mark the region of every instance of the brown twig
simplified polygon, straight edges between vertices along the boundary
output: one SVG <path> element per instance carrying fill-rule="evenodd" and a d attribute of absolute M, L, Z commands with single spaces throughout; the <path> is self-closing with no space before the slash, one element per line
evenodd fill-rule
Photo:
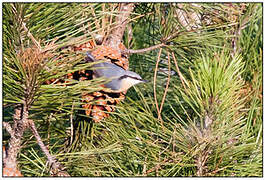
<path fill-rule="evenodd" d="M 161 116 L 159 107 L 157 99 L 156 88 L 156 81 L 157 77 L 158 65 L 160 61 L 161 51 L 162 53 L 162 48 L 160 48 L 157 58 L 157 59 L 154 75 L 154 86 L 153 84 L 154 92 L 154 97 L 157 111 L 158 115 L 158 119 L 160 120 L 162 128 L 164 129 L 162 117 Z"/>
<path fill-rule="evenodd" d="M 22 22 L 22 26 L 25 31 L 26 31 L 28 36 L 32 41 L 38 49 L 41 49 L 41 45 L 40 44 L 34 37 L 27 28 L 26 25 L 26 23 Z"/>
<path fill-rule="evenodd" d="M 42 141 L 40 136 L 36 128 L 35 123 L 31 120 L 29 120 L 29 124 L 32 131 L 40 147 L 47 157 L 50 164 L 53 165 L 54 168 L 58 168 L 59 167 L 57 163 L 56 162 L 55 158 L 52 156 L 50 154 L 47 147 L 46 147 Z"/>
<path fill-rule="evenodd" d="M 159 112 L 160 110 L 160 114 L 161 114 L 164 103 L 166 97 L 170 82 L 171 72 L 171 66 L 169 52 L 168 53 L 168 77 L 167 81 L 166 86 L 163 97 L 161 103 L 160 108 Z"/>
<path fill-rule="evenodd" d="M 195 32 L 199 30 L 199 29 L 195 30 L 192 30 L 180 32 L 178 31 L 174 33 L 167 37 L 168 38 L 163 39 L 164 42 L 166 42 L 177 37 L 178 36 L 182 34 L 193 32 Z"/>
<path fill-rule="evenodd" d="M 185 80 L 185 79 L 179 69 L 177 61 L 173 52 L 172 51 L 172 55 L 175 65 L 176 69 L 181 81 L 184 88 L 186 90 L 185 82 L 186 84 L 187 82 Z"/>
<path fill-rule="evenodd" d="M 48 148 L 46 147 L 41 139 L 41 138 L 36 128 L 34 121 L 30 120 L 28 122 L 33 133 L 42 151 L 43 151 L 47 158 L 50 165 L 51 165 L 53 172 L 52 170 L 52 174 L 56 174 L 61 171 L 62 171 L 60 163 L 58 163 L 54 157 L 55 156 L 52 156 L 49 152 Z"/>
<path fill-rule="evenodd" d="M 160 48 L 166 46 L 164 43 L 161 43 L 150 47 L 136 50 L 131 49 L 127 49 L 123 51 L 122 50 L 122 54 L 132 54 L 141 53 L 145 53 L 145 52 Z"/>
<path fill-rule="evenodd" d="M 163 160 L 161 163 L 157 164 L 155 167 L 154 167 L 150 169 L 147 171 L 146 170 L 146 175 L 154 171 L 158 171 L 161 167 L 161 165 L 159 164 L 163 164 L 162 165 L 168 161 L 170 160 L 168 159 Z"/>

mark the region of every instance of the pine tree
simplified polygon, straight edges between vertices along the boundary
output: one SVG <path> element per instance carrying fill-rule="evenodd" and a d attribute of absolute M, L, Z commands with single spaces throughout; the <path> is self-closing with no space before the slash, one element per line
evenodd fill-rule
<path fill-rule="evenodd" d="M 3 97 L 4 123 L 3 144 L 8 148 L 4 163 L 6 167 L 17 168 L 25 176 L 125 176 L 262 176 L 262 47 L 262 3 L 76 3 L 3 3 Z M 122 49 L 120 53 L 129 59 L 129 68 L 151 82 L 131 88 L 126 94 L 126 99 L 115 105 L 116 112 L 105 112 L 111 115 L 97 123 L 89 120 L 88 115 L 80 113 L 84 110 L 83 92 L 92 93 L 100 90 L 104 80 L 99 78 L 82 81 L 69 78 L 68 74 L 91 68 L 91 63 L 84 63 L 86 49 L 82 46 L 92 42 L 118 49 L 121 42 L 127 49 Z M 91 100 L 90 105 L 98 102 Z"/>

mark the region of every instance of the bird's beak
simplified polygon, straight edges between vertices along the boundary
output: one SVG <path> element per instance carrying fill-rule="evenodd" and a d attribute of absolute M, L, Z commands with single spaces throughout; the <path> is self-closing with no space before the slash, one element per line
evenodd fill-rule
<path fill-rule="evenodd" d="M 142 80 L 143 83 L 148 83 L 150 81 L 146 80 Z"/>

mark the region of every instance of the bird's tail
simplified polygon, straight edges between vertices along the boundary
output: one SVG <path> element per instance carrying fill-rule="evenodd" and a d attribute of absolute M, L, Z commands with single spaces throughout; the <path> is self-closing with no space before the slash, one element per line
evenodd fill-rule
<path fill-rule="evenodd" d="M 87 57 L 85 59 L 86 62 L 95 62 L 96 60 L 93 55 L 89 52 L 86 53 Z"/>

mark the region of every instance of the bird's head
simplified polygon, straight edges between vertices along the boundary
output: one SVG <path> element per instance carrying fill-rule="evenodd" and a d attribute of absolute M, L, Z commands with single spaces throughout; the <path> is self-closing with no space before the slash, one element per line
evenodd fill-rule
<path fill-rule="evenodd" d="M 124 75 L 119 78 L 120 82 L 121 80 L 120 86 L 121 84 L 121 88 L 119 89 L 123 89 L 120 91 L 124 91 L 127 90 L 131 87 L 135 85 L 140 83 L 144 83 L 148 82 L 148 81 L 141 78 L 141 76 L 134 72 L 130 71 L 126 71 Z"/>

